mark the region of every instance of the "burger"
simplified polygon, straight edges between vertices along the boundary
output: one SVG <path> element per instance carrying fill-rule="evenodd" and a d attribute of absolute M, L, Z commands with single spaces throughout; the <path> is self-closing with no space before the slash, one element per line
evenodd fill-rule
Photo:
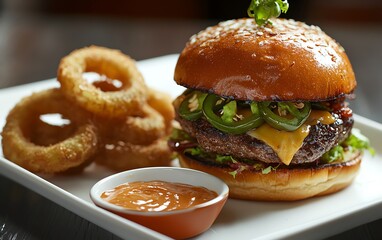
<path fill-rule="evenodd" d="M 230 189 L 230 197 L 242 199 L 272 201 L 292 201 L 336 192 L 348 186 L 353 180 L 359 171 L 364 149 L 369 147 L 368 142 L 352 133 L 353 115 L 346 100 L 354 97 L 353 93 L 357 84 L 351 64 L 343 48 L 333 39 L 327 35 L 318 27 L 288 19 L 272 19 L 272 22 L 259 27 L 253 18 L 244 18 L 222 22 L 206 29 L 191 37 L 178 59 L 175 69 L 174 78 L 176 83 L 187 88 L 173 103 L 176 111 L 176 119 L 180 127 L 174 133 L 168 144 L 178 153 L 180 166 L 200 170 L 219 177 L 227 183 Z"/>

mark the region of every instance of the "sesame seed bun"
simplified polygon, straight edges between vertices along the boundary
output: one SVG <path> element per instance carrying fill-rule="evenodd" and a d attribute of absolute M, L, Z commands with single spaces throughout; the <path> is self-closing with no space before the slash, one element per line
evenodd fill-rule
<path fill-rule="evenodd" d="M 273 19 L 271 23 L 261 27 L 257 26 L 253 19 L 246 18 L 226 21 L 202 31 L 192 37 L 180 55 L 175 70 L 174 79 L 178 84 L 189 88 L 207 91 L 222 96 L 230 97 L 240 100 L 265 101 L 269 100 L 292 101 L 316 101 L 333 99 L 339 96 L 352 93 L 356 86 L 355 76 L 348 58 L 343 48 L 334 40 L 323 32 L 320 28 L 296 21 L 283 19 Z"/>

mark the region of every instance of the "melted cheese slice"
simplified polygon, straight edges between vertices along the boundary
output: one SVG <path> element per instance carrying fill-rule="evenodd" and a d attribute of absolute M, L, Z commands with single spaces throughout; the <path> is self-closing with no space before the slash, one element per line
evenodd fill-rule
<path fill-rule="evenodd" d="M 307 120 L 304 124 L 315 125 L 319 123 L 321 123 L 327 125 L 334 123 L 335 121 L 334 117 L 332 116 L 330 112 L 326 111 L 318 110 L 312 110 Z"/>
<path fill-rule="evenodd" d="M 335 120 L 329 112 L 325 111 L 316 110 L 312 110 L 310 115 L 306 122 L 299 128 L 297 130 L 289 132 L 288 131 L 278 130 L 265 123 L 258 128 L 247 132 L 248 135 L 264 142 L 270 146 L 277 154 L 280 159 L 284 164 L 289 165 L 295 154 L 301 147 L 305 138 L 309 133 L 311 125 L 314 125 L 318 123 L 327 124 L 332 124 Z"/>

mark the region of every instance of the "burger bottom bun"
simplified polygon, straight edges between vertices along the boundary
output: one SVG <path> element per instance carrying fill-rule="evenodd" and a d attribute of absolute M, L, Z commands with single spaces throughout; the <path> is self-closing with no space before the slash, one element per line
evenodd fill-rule
<path fill-rule="evenodd" d="M 359 171 L 362 155 L 359 151 L 350 156 L 348 161 L 340 163 L 326 164 L 318 166 L 314 168 L 280 168 L 273 170 L 268 174 L 264 174 L 259 171 L 244 171 L 237 174 L 235 178 L 228 173 L 233 170 L 226 167 L 222 167 L 204 164 L 200 161 L 181 154 L 180 153 L 179 160 L 180 166 L 199 170 L 216 176 L 225 181 L 229 188 L 231 198 L 250 200 L 267 201 L 291 201 L 300 200 L 312 197 L 325 195 L 337 192 L 350 185 L 353 180 Z"/>

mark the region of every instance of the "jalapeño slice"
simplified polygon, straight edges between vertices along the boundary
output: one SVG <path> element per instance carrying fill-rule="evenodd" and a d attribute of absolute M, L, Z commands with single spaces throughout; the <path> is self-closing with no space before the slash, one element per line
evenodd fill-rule
<path fill-rule="evenodd" d="M 260 111 L 263 118 L 268 124 L 277 129 L 282 130 L 289 131 L 293 131 L 299 128 L 308 118 L 311 111 L 311 104 L 308 102 L 303 102 L 304 106 L 299 110 L 293 103 L 289 102 L 281 102 L 277 103 L 273 102 L 260 102 L 259 107 Z M 281 116 L 273 111 L 277 108 L 287 112 L 285 116 Z"/>
<path fill-rule="evenodd" d="M 179 108 L 178 112 L 181 117 L 188 120 L 195 120 L 199 119 L 202 115 L 202 110 L 203 102 L 207 95 L 206 93 L 203 93 L 199 91 L 192 91 L 190 92 L 185 92 L 186 96 L 186 97 L 182 102 L 179 107 Z"/>
<path fill-rule="evenodd" d="M 209 94 L 205 99 L 203 103 L 203 113 L 208 122 L 216 128 L 226 133 L 235 134 L 242 134 L 248 131 L 261 125 L 263 121 L 258 110 L 257 102 L 248 103 L 242 102 L 232 104 L 235 100 L 230 100 L 224 99 L 218 96 L 213 94 Z M 223 108 L 227 112 L 228 108 L 231 108 L 228 110 L 236 112 L 235 113 L 233 118 L 227 117 L 227 114 L 222 113 Z M 232 116 L 231 112 L 228 116 Z"/>

